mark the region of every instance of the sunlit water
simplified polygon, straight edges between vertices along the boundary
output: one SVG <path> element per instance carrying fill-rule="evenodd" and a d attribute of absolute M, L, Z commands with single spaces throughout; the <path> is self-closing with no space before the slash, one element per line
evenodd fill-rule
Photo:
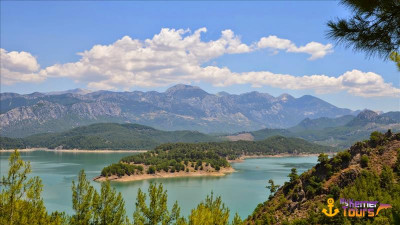
<path fill-rule="evenodd" d="M 112 182 L 112 186 L 122 193 L 124 198 L 128 215 L 131 219 L 138 189 L 147 190 L 150 182 L 162 182 L 168 191 L 168 197 L 170 207 L 177 200 L 184 215 L 188 215 L 192 209 L 210 193 L 221 196 L 223 201 L 230 209 L 232 213 L 238 212 L 241 217 L 245 218 L 252 213 L 256 206 L 267 199 L 269 192 L 265 187 L 269 179 L 273 179 L 276 184 L 282 184 L 286 181 L 292 167 L 296 167 L 299 174 L 315 165 L 318 157 L 292 157 L 248 159 L 243 162 L 231 164 L 237 172 L 221 177 L 204 177 L 170 178 L 148 180 L 123 183 Z M 42 179 L 44 186 L 42 195 L 46 206 L 49 211 L 63 211 L 72 214 L 72 197 L 71 190 L 72 180 L 76 179 L 80 170 L 84 169 L 89 180 L 100 174 L 101 169 L 108 164 L 116 162 L 122 157 L 133 153 L 62 153 L 38 151 L 34 152 L 22 152 L 21 155 L 24 160 L 32 162 L 32 175 L 38 176 Z M 6 175 L 8 168 L 8 158 L 11 153 L 0 153 L 1 175 Z M 91 181 L 96 190 L 100 188 L 100 183 Z"/>

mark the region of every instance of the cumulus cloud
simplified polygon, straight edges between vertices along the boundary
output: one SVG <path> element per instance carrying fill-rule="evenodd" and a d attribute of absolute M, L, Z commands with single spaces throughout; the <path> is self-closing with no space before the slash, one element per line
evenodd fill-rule
<path fill-rule="evenodd" d="M 39 72 L 40 66 L 37 62 L 36 58 L 29 53 L 24 51 L 18 52 L 14 51 L 8 52 L 4 49 L 0 49 L 1 69 L 1 82 L 4 84 L 9 85 L 13 84 L 17 82 L 39 82 L 44 80 L 45 78 L 37 73 Z"/>
<path fill-rule="evenodd" d="M 216 86 L 227 86 L 237 84 L 250 84 L 254 87 L 267 86 L 293 90 L 300 90 L 307 89 L 314 90 L 318 93 L 327 93 L 345 91 L 353 95 L 368 97 L 381 96 L 400 96 L 400 90 L 389 83 L 385 83 L 384 79 L 378 74 L 356 70 L 348 71 L 338 77 L 334 77 L 321 74 L 302 76 L 295 76 L 288 74 L 279 74 L 266 71 L 235 73 L 226 67 L 210 66 L 203 66 L 208 62 L 225 54 L 241 54 L 263 49 L 271 49 L 275 51 L 282 51 L 298 53 L 306 53 L 310 55 L 310 60 L 318 59 L 332 52 L 332 46 L 314 42 L 298 47 L 292 41 L 274 36 L 264 37 L 257 42 L 249 45 L 242 43 L 240 37 L 230 30 L 223 30 L 219 39 L 208 41 L 201 40 L 201 34 L 208 31 L 204 27 L 193 32 L 189 30 L 164 28 L 150 39 L 140 40 L 126 36 L 109 45 L 95 45 L 89 50 L 79 53 L 81 57 L 79 61 L 63 64 L 56 64 L 40 70 L 35 58 L 27 52 L 14 53 L 8 58 L 19 58 L 6 61 L 4 68 L 11 72 L 19 73 L 23 76 L 14 76 L 24 81 L 33 81 L 43 79 L 47 77 L 67 77 L 79 82 L 86 83 L 89 89 L 117 89 L 129 90 L 136 86 L 145 87 L 165 86 L 178 83 L 206 82 Z M 4 49 L 4 54 L 10 55 Z M 2 64 L 2 77 L 3 75 L 3 62 Z"/>
<path fill-rule="evenodd" d="M 370 72 L 364 72 L 357 70 L 348 71 L 337 77 L 332 77 L 324 75 L 295 76 L 287 74 L 278 74 L 266 71 L 256 72 L 234 73 L 227 68 L 207 67 L 204 70 L 204 79 L 217 86 L 227 86 L 235 84 L 250 84 L 254 87 L 269 86 L 283 89 L 296 90 L 313 90 L 317 93 L 323 94 L 344 91 L 356 96 L 369 97 L 382 97 L 386 96 L 393 97 L 400 97 L 400 89 L 395 87 L 390 83 L 385 83 L 383 78 L 378 74 Z"/>
<path fill-rule="evenodd" d="M 283 39 L 279 38 L 276 36 L 269 36 L 267 37 L 263 37 L 258 41 L 256 45 L 259 49 L 268 48 L 274 50 L 286 50 L 286 52 L 302 53 L 306 53 L 312 55 L 307 59 L 312 60 L 313 60 L 321 58 L 328 54 L 333 52 L 333 47 L 330 43 L 325 45 L 317 42 L 311 42 L 307 44 L 304 46 L 297 47 L 293 42 L 287 39 Z"/>

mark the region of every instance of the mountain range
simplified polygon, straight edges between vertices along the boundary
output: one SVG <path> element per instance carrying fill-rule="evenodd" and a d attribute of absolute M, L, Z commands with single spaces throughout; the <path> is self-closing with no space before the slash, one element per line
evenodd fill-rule
<path fill-rule="evenodd" d="M 36 134 L 21 138 L 0 137 L 0 149 L 29 148 L 34 147 L 80 149 L 151 149 L 160 144 L 182 142 L 190 143 L 195 142 L 204 142 L 237 141 L 243 140 L 248 141 L 259 141 L 267 139 L 273 136 L 281 136 L 299 138 L 314 143 L 338 148 L 344 148 L 357 141 L 366 139 L 372 131 L 385 131 L 390 129 L 396 132 L 400 130 L 400 112 L 391 112 L 382 114 L 378 114 L 369 110 L 364 110 L 356 116 L 348 115 L 336 118 L 328 118 L 324 117 L 315 119 L 306 118 L 297 125 L 287 129 L 263 129 L 251 132 L 242 132 L 230 135 L 211 135 L 198 132 L 185 130 L 181 131 L 163 131 L 147 126 L 136 124 L 126 123 L 122 124 L 116 123 L 97 123 L 86 126 L 82 126 L 61 132 L 46 133 Z"/>
<path fill-rule="evenodd" d="M 12 93 L 0 93 L 0 118 L 1 136 L 14 137 L 23 137 L 38 133 L 59 132 L 73 128 L 94 123 L 114 122 L 121 123 L 137 123 L 164 130 L 194 130 L 209 133 L 232 133 L 246 130 L 251 131 L 267 128 L 288 128 L 296 125 L 304 119 L 316 119 L 321 117 L 336 118 L 346 115 L 355 115 L 359 112 L 337 107 L 313 96 L 307 95 L 298 98 L 285 94 L 275 97 L 266 93 L 252 92 L 237 95 L 224 92 L 211 94 L 195 86 L 178 84 L 161 93 L 154 91 L 145 92 L 137 91 L 129 92 L 93 91 L 78 89 L 62 92 L 22 94 Z"/>
<path fill-rule="evenodd" d="M 287 129 L 263 129 L 247 133 L 242 132 L 235 136 L 241 136 L 247 134 L 246 137 L 255 140 L 262 140 L 268 137 L 278 135 L 289 137 L 298 137 L 314 143 L 342 148 L 347 148 L 353 143 L 368 138 L 371 132 L 376 131 L 385 132 L 390 129 L 395 132 L 400 131 L 400 112 L 390 112 L 379 114 L 370 110 L 363 110 L 356 116 L 348 115 L 336 118 L 329 118 L 323 117 L 315 119 L 306 118 L 297 125 Z M 235 137 L 233 134 L 231 137 Z"/>

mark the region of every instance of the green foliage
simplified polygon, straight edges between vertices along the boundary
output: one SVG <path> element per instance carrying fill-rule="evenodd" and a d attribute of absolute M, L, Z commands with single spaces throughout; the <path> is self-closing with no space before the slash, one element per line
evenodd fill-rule
<path fill-rule="evenodd" d="M 398 149 L 397 150 L 397 158 L 394 171 L 397 172 L 397 175 L 400 176 L 400 148 Z"/>
<path fill-rule="evenodd" d="M 360 161 L 361 167 L 366 168 L 364 167 L 368 167 L 369 159 L 367 155 L 362 155 Z"/>
<path fill-rule="evenodd" d="M 167 194 L 164 190 L 162 184 L 156 185 L 151 183 L 148 190 L 149 196 L 149 205 L 146 204 L 146 200 L 147 196 L 139 188 L 138 192 L 136 205 L 136 209 L 133 215 L 135 225 L 154 225 L 161 224 L 165 225 L 174 224 L 185 224 L 185 219 L 180 216 L 180 208 L 176 202 L 173 206 L 171 212 L 167 209 Z"/>
<path fill-rule="evenodd" d="M 341 191 L 338 185 L 335 184 L 333 185 L 329 188 L 330 193 L 332 196 L 332 198 L 337 199 L 340 197 L 340 191 Z"/>
<path fill-rule="evenodd" d="M 150 166 L 148 169 L 148 174 L 155 174 L 156 170 L 154 166 Z"/>
<path fill-rule="evenodd" d="M 322 164 L 324 164 L 328 162 L 328 158 L 329 159 L 327 154 L 323 153 L 321 153 L 318 157 L 318 162 Z"/>
<path fill-rule="evenodd" d="M 388 163 L 391 158 L 389 154 L 381 154 L 380 148 L 386 153 L 393 152 L 393 146 L 397 146 L 400 136 L 389 132 L 384 135 L 378 132 L 376 132 L 371 135 L 371 140 L 357 143 L 348 150 L 337 154 L 336 156 L 328 160 L 324 157 L 320 157 L 320 163 L 310 170 L 304 173 L 300 176 L 301 182 L 295 182 L 293 172 L 289 175 L 291 182 L 286 182 L 280 193 L 262 204 L 260 204 L 246 222 L 246 224 L 276 224 L 278 220 L 282 224 L 354 224 L 360 225 L 383 224 L 400 224 L 400 174 L 396 173 L 400 162 L 400 149 L 396 150 L 398 159 L 394 164 Z M 343 198 L 348 199 L 359 200 L 377 201 L 381 203 L 390 204 L 392 208 L 380 212 L 379 216 L 354 218 L 346 217 L 341 213 L 333 217 L 328 217 L 321 213 L 321 209 L 326 208 L 326 199 L 331 197 L 335 199 L 335 208 L 340 208 L 339 199 Z M 361 152 L 361 170 L 356 166 L 349 167 L 349 163 L 352 159 L 352 155 L 355 156 Z M 327 180 L 328 173 L 327 165 L 331 166 L 331 171 L 336 171 L 334 168 L 338 167 L 341 174 L 333 179 Z M 368 160 L 377 158 L 383 159 L 373 166 L 368 166 Z M 306 198 L 298 199 L 301 191 L 301 186 L 306 193 Z M 322 187 L 326 187 L 329 185 L 328 191 Z M 371 148 L 373 144 L 376 148 Z"/>
<path fill-rule="evenodd" d="M 397 52 L 393 51 L 390 55 L 389 58 L 394 62 L 395 62 L 398 69 L 400 72 L 400 54 Z"/>
<path fill-rule="evenodd" d="M 380 177 L 380 185 L 383 189 L 387 189 L 388 191 L 392 190 L 394 181 L 394 174 L 392 170 L 392 169 L 387 166 L 384 166 L 381 172 Z"/>
<path fill-rule="evenodd" d="M 134 174 L 135 168 L 130 173 L 128 164 L 145 165 L 150 166 L 147 172 L 151 174 L 162 171 L 174 173 L 174 172 L 185 171 L 189 172 L 188 167 L 192 167 L 196 170 L 208 170 L 212 168 L 216 171 L 229 166 L 227 159 L 235 159 L 243 155 L 262 155 L 266 154 L 271 155 L 285 153 L 315 153 L 330 150 L 331 148 L 309 143 L 303 140 L 295 138 L 287 138 L 280 136 L 276 136 L 260 141 L 247 141 L 225 142 L 193 143 L 172 143 L 159 145 L 153 150 L 143 153 L 125 157 L 121 159 L 119 164 L 113 164 L 103 169 L 102 176 L 113 175 L 123 176 L 123 173 L 130 175 Z"/>
<path fill-rule="evenodd" d="M 394 51 L 398 52 L 400 45 L 400 33 L 397 31 L 400 26 L 400 4 L 398 0 L 387 0 L 383 1 L 373 0 L 368 1 L 360 0 L 341 0 L 343 4 L 351 9 L 353 16 L 347 19 L 339 19 L 336 21 L 329 21 L 328 24 L 329 29 L 328 36 L 346 44 L 346 46 L 352 46 L 356 50 L 360 50 L 365 51 L 368 55 L 372 55 L 376 54 L 386 59 Z"/>
<path fill-rule="evenodd" d="M 113 164 L 108 166 L 102 169 L 101 174 L 101 175 L 105 177 L 109 176 L 116 175 L 120 177 L 126 174 L 127 175 L 141 174 L 143 170 L 143 166 L 139 165 L 132 165 L 124 163 L 115 163 Z"/>
<path fill-rule="evenodd" d="M 66 224 L 65 214 L 56 212 L 50 215 L 47 212 L 42 199 L 41 194 L 43 185 L 39 177 L 35 177 L 28 179 L 28 175 L 31 171 L 30 162 L 27 163 L 22 160 L 18 151 L 14 151 L 9 158 L 9 169 L 7 177 L 2 177 L 1 183 L 0 204 L 0 224 L 7 224 L 11 225 L 18 224 Z"/>
<path fill-rule="evenodd" d="M 371 147 L 376 147 L 381 144 L 382 144 L 382 143 L 384 139 L 385 138 L 383 134 L 377 131 L 373 131 L 375 132 L 372 132 L 370 136 L 369 145 L 371 145 Z"/>
<path fill-rule="evenodd" d="M 92 204 L 94 192 L 95 192 L 94 188 L 90 184 L 90 182 L 86 179 L 86 175 L 83 170 L 81 170 L 78 177 L 78 183 L 76 184 L 74 180 L 72 183 L 72 195 L 73 209 L 75 212 L 71 219 L 71 224 L 82 225 L 89 224 L 93 217 L 93 204 Z"/>
<path fill-rule="evenodd" d="M 217 141 L 220 139 L 194 131 L 162 131 L 150 127 L 137 124 L 98 123 L 79 127 L 64 132 L 56 133 L 48 133 L 38 134 L 22 138 L 12 138 L 0 137 L 0 148 L 7 149 L 13 148 L 40 147 L 53 149 L 57 147 L 61 146 L 65 149 L 87 149 L 91 150 L 102 149 L 111 149 L 115 150 L 126 149 L 151 149 L 162 143 L 179 142 L 198 142 Z"/>
<path fill-rule="evenodd" d="M 211 195 L 206 197 L 205 201 L 201 202 L 196 209 L 193 209 L 189 217 L 189 225 L 227 225 L 229 222 L 229 210 L 222 202 L 221 197 L 214 198 L 213 192 Z"/>
<path fill-rule="evenodd" d="M 299 177 L 297 173 L 297 169 L 296 168 L 292 168 L 291 171 L 291 173 L 287 176 L 290 178 L 290 182 L 292 183 L 298 180 Z"/>
<path fill-rule="evenodd" d="M 110 182 L 109 181 L 101 183 L 101 191 L 99 195 L 96 191 L 93 197 L 93 224 L 100 225 L 114 225 L 129 224 L 128 220 L 126 216 L 125 203 L 122 197 L 121 193 L 117 193 L 115 189 L 110 187 Z"/>
<path fill-rule="evenodd" d="M 270 194 L 269 198 L 271 198 L 275 192 L 279 189 L 280 185 L 275 185 L 273 180 L 271 179 L 268 180 L 269 185 L 266 186 L 266 188 L 270 190 Z"/>

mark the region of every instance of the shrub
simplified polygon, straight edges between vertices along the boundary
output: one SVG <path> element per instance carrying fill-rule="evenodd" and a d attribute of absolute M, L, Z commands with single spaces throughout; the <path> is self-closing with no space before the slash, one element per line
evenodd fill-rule
<path fill-rule="evenodd" d="M 148 169 L 148 174 L 154 174 L 156 170 L 154 166 L 150 166 Z"/>
<path fill-rule="evenodd" d="M 361 167 L 366 168 L 364 167 L 368 167 L 368 165 L 369 159 L 367 155 L 362 155 L 361 158 L 361 162 L 360 160 Z"/>
<path fill-rule="evenodd" d="M 384 135 L 381 133 L 377 131 L 373 131 L 375 132 L 372 132 L 370 136 L 369 143 L 372 147 L 375 147 L 379 145 L 384 139 Z"/>

